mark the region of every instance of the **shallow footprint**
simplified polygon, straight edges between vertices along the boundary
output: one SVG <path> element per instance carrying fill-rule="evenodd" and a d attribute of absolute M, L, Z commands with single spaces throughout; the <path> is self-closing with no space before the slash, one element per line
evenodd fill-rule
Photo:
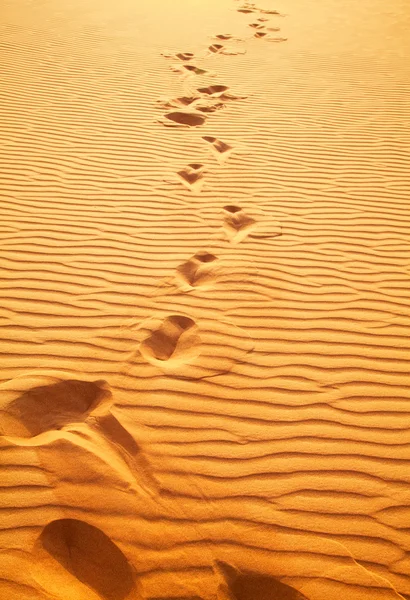
<path fill-rule="evenodd" d="M 205 87 L 197 88 L 197 91 L 202 94 L 216 98 L 219 98 L 223 100 L 230 100 L 243 99 L 247 96 L 242 96 L 231 94 L 233 93 L 228 92 L 229 88 L 228 86 L 219 84 L 212 85 Z"/>
<path fill-rule="evenodd" d="M 223 224 L 223 228 L 231 243 L 238 243 L 245 239 L 257 226 L 255 219 L 250 217 L 239 207 L 232 205 L 228 205 L 223 208 L 225 215 Z"/>
<path fill-rule="evenodd" d="M 208 99 L 201 98 L 195 102 L 193 108 L 198 111 L 206 113 L 212 113 L 225 108 L 224 102 L 220 101 L 216 98 L 206 98 Z"/>
<path fill-rule="evenodd" d="M 165 97 L 160 97 L 157 101 L 161 106 L 163 108 L 183 108 L 192 105 L 195 101 L 199 99 L 199 96 L 184 96 L 172 99 L 173 98 Z"/>
<path fill-rule="evenodd" d="M 179 266 L 176 270 L 175 277 L 177 281 L 183 289 L 202 288 L 206 288 L 215 281 L 215 271 L 214 264 L 218 259 L 214 254 L 207 252 L 201 251 L 196 253 L 193 257 Z"/>
<path fill-rule="evenodd" d="M 203 136 L 203 140 L 209 143 L 212 152 L 216 157 L 219 162 L 223 162 L 227 160 L 230 155 L 232 151 L 232 147 L 224 142 L 220 140 L 215 137 L 209 136 Z"/>
<path fill-rule="evenodd" d="M 215 564 L 215 570 L 220 582 L 217 592 L 217 600 L 308 600 L 306 596 L 294 588 L 288 585 L 283 583 L 278 579 L 272 576 L 264 575 L 249 571 L 241 571 L 226 563 L 218 560 Z"/>
<path fill-rule="evenodd" d="M 198 334 L 198 328 L 194 321 L 186 316 L 178 315 L 173 315 L 165 319 L 159 328 L 152 332 L 146 339 L 142 341 L 139 347 L 140 354 L 149 362 L 163 367 L 168 365 L 183 364 L 199 356 L 201 340 Z"/>
<path fill-rule="evenodd" d="M 216 73 L 212 71 L 208 71 L 194 65 L 188 64 L 184 64 L 183 67 L 185 70 L 196 75 L 205 75 L 213 77 L 216 76 Z"/>
<path fill-rule="evenodd" d="M 173 127 L 194 127 L 203 125 L 206 119 L 206 117 L 202 114 L 194 112 L 182 111 L 174 111 L 165 115 L 164 116 L 164 120 L 160 121 L 164 126 Z"/>
<path fill-rule="evenodd" d="M 259 12 L 263 14 L 268 14 L 280 16 L 284 16 L 283 14 L 276 10 L 264 9 L 259 9 Z"/>
<path fill-rule="evenodd" d="M 188 61 L 193 59 L 194 58 L 194 54 L 189 52 L 178 52 L 180 53 L 172 54 L 161 54 L 167 58 L 173 58 L 173 59 L 177 58 L 182 61 Z"/>
<path fill-rule="evenodd" d="M 190 163 L 187 167 L 177 172 L 177 174 L 185 186 L 192 191 L 200 191 L 203 185 L 203 177 L 204 165 L 200 163 Z"/>
<path fill-rule="evenodd" d="M 221 54 L 226 55 L 233 56 L 246 53 L 246 50 L 241 51 L 239 50 L 235 50 L 231 48 L 227 48 L 227 47 L 221 44 L 212 44 L 212 45 L 208 47 L 208 55 L 211 54 Z"/>
<path fill-rule="evenodd" d="M 254 35 L 255 38 L 262 38 L 266 36 L 267 34 L 267 32 L 265 31 L 257 31 Z"/>

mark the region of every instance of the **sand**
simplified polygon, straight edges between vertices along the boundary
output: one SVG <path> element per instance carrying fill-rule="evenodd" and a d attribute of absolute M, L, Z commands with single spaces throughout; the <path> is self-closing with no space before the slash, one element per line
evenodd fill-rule
<path fill-rule="evenodd" d="M 409 214 L 410 12 L 407 0 L 320 0 L 258 0 L 255 5 L 238 0 L 69 1 L 3 0 L 1 12 L 0 138 L 0 337 L 0 600 L 388 600 L 410 598 L 410 222 Z"/>

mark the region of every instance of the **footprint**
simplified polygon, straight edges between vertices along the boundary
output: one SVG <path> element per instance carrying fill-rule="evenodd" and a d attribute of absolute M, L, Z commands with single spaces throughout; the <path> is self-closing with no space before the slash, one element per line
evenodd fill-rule
<path fill-rule="evenodd" d="M 214 264 L 218 259 L 214 254 L 207 252 L 197 252 L 193 257 L 179 266 L 176 270 L 175 276 L 179 284 L 185 289 L 198 288 L 207 288 L 215 279 L 215 271 Z"/>
<path fill-rule="evenodd" d="M 242 13 L 247 14 L 255 12 L 255 10 L 250 8 L 240 8 L 236 11 Z"/>
<path fill-rule="evenodd" d="M 216 319 L 212 307 L 201 309 L 195 305 L 191 307 L 195 314 L 189 317 L 176 314 L 169 316 L 169 307 L 175 298 L 179 306 L 183 297 L 183 293 L 173 275 L 175 283 L 170 289 L 171 295 L 165 294 L 157 298 L 157 315 L 142 322 L 137 318 L 127 324 L 127 328 L 137 344 L 124 359 L 120 371 L 124 376 L 150 379 L 158 375 L 158 369 L 174 378 L 192 381 L 214 377 L 221 374 L 230 372 L 238 362 L 242 361 L 246 355 L 253 351 L 255 344 L 247 331 L 240 328 L 223 316 Z"/>
<path fill-rule="evenodd" d="M 203 140 L 209 143 L 211 150 L 216 157 L 219 162 L 225 162 L 230 155 L 232 151 L 232 147 L 224 142 L 214 137 L 210 136 L 203 136 Z"/>
<path fill-rule="evenodd" d="M 278 43 L 287 41 L 289 39 L 280 37 L 278 38 L 274 38 L 269 36 L 267 39 L 267 41 L 272 42 L 276 42 Z M 274 30 L 273 28 L 272 30 Z"/>
<path fill-rule="evenodd" d="M 198 334 L 198 328 L 194 321 L 186 316 L 178 315 L 173 315 L 165 319 L 159 328 L 154 331 L 144 340 L 140 344 L 139 349 L 142 356 L 149 362 L 153 364 L 163 366 L 179 364 L 183 364 L 199 356 L 201 340 Z"/>
<path fill-rule="evenodd" d="M 168 97 L 162 97 L 157 100 L 158 104 L 163 108 L 169 109 L 172 108 L 184 108 L 189 106 L 192 110 L 208 113 L 212 113 L 225 107 L 224 103 L 215 98 L 204 98 L 198 95 L 199 96 L 185 96 L 172 99 Z"/>
<path fill-rule="evenodd" d="M 222 94 L 222 93 L 226 92 L 229 88 L 228 86 L 222 85 L 213 85 L 206 87 L 198 88 L 198 91 L 203 94 L 210 95 Z"/>
<path fill-rule="evenodd" d="M 1 418 L 0 435 L 22 438 L 32 438 L 48 431 L 60 430 L 67 425 L 84 422 L 90 413 L 98 407 L 103 406 L 112 401 L 112 395 L 105 381 L 100 380 L 93 382 L 78 380 L 65 380 L 49 385 L 39 386 L 28 390 L 0 410 Z"/>
<path fill-rule="evenodd" d="M 276 10 L 264 9 L 259 9 L 259 12 L 263 14 L 268 14 L 280 16 L 284 16 L 283 14 Z"/>
<path fill-rule="evenodd" d="M 217 590 L 217 600 L 271 600 L 275 599 L 290 600 L 308 600 L 306 596 L 294 588 L 288 585 L 283 583 L 278 579 L 272 576 L 264 575 L 249 571 L 241 571 L 226 563 L 221 561 L 216 561 L 214 568 L 220 583 Z"/>
<path fill-rule="evenodd" d="M 232 205 L 228 205 L 223 208 L 225 214 L 223 228 L 231 243 L 238 243 L 245 239 L 256 227 L 256 220 L 250 217 L 239 207 Z"/>
<path fill-rule="evenodd" d="M 266 36 L 268 32 L 261 31 L 257 31 L 254 35 L 255 38 L 261 38 Z"/>
<path fill-rule="evenodd" d="M 167 58 L 173 58 L 173 59 L 177 58 L 182 61 L 188 61 L 193 59 L 194 58 L 194 54 L 189 52 L 179 52 L 181 53 L 171 54 L 161 54 Z"/>
<path fill-rule="evenodd" d="M 223 40 L 228 40 L 233 39 L 233 35 L 231 34 L 218 34 L 214 36 L 215 38 Z"/>
<path fill-rule="evenodd" d="M 251 27 L 255 29 L 263 29 L 265 26 L 263 24 L 259 23 L 251 23 L 250 22 L 249 27 Z"/>
<path fill-rule="evenodd" d="M 208 96 L 219 98 L 223 100 L 228 100 L 243 99 L 247 96 L 241 96 L 235 95 L 229 92 L 228 93 L 229 87 L 225 85 L 216 84 L 218 85 L 211 85 L 206 87 L 198 88 L 197 87 L 197 91 Z"/>
<path fill-rule="evenodd" d="M 212 77 L 216 75 L 216 73 L 200 68 L 194 65 L 186 64 L 184 64 L 183 67 L 186 71 L 191 72 L 197 75 L 205 75 L 212 76 Z"/>
<path fill-rule="evenodd" d="M 237 50 L 235 50 L 232 48 L 228 48 L 225 46 L 221 44 L 212 44 L 212 45 L 208 47 L 208 53 L 215 54 L 221 54 L 226 55 L 233 56 L 246 53 L 246 49 L 241 51 Z"/>
<path fill-rule="evenodd" d="M 201 99 L 196 101 L 194 106 L 195 110 L 206 113 L 212 113 L 225 108 L 225 104 L 221 101 L 215 98 L 211 98 L 205 99 L 201 98 Z"/>
<path fill-rule="evenodd" d="M 162 108 L 183 108 L 192 105 L 197 99 L 198 101 L 199 96 L 186 96 L 180 97 L 173 99 L 163 96 L 156 101 L 161 105 Z"/>
<path fill-rule="evenodd" d="M 32 575 L 37 582 L 50 593 L 60 597 L 63 589 L 65 600 L 90 597 L 105 600 L 124 600 L 136 597 L 136 579 L 134 571 L 126 557 L 114 542 L 101 530 L 85 521 L 70 518 L 55 520 L 49 523 L 43 530 L 33 549 Z"/>
<path fill-rule="evenodd" d="M 215 77 L 216 73 L 213 71 L 209 71 L 192 64 L 187 64 L 179 64 L 171 65 L 170 69 L 175 72 L 180 73 L 186 76 L 189 76 L 189 74 L 200 76 L 205 75 L 209 77 Z"/>
<path fill-rule="evenodd" d="M 206 117 L 202 114 L 194 112 L 182 111 L 173 111 L 164 115 L 164 121 L 160 121 L 164 126 L 173 127 L 194 127 L 203 125 L 206 119 Z"/>
<path fill-rule="evenodd" d="M 225 48 L 224 47 L 222 44 L 211 44 L 213 45 L 209 46 L 208 50 L 213 53 L 218 53 Z"/>
<path fill-rule="evenodd" d="M 183 169 L 177 172 L 177 174 L 180 178 L 185 186 L 192 191 L 200 191 L 203 185 L 203 175 L 204 165 L 200 163 L 192 163 Z"/>

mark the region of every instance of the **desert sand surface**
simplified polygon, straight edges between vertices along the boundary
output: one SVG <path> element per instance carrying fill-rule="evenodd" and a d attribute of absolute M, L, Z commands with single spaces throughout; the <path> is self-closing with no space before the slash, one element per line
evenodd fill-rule
<path fill-rule="evenodd" d="M 3 0 L 0 12 L 0 353 L 0 600 L 410 600 L 410 75 L 410 8 L 408 0 L 258 0 L 254 4 L 236 0 Z"/>

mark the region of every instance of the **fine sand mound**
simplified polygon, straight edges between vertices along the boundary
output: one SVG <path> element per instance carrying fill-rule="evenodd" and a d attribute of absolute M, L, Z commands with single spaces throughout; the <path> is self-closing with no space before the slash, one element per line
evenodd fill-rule
<path fill-rule="evenodd" d="M 409 103 L 410 7 L 407 0 L 320 0 L 260 0 L 161 0 L 101 3 L 94 0 L 3 0 L 1 15 L 0 151 L 0 600 L 410 600 L 410 166 Z"/>

